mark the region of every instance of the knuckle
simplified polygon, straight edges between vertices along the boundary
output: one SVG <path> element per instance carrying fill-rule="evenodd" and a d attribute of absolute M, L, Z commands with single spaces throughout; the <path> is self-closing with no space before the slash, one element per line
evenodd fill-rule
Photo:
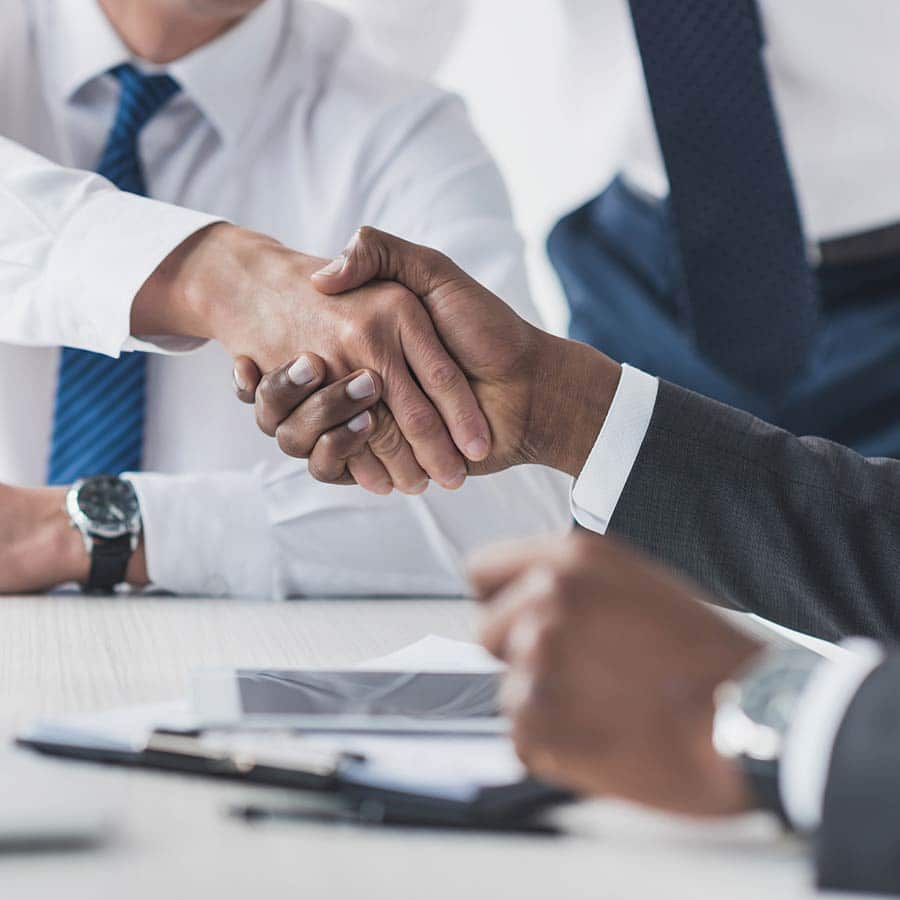
<path fill-rule="evenodd" d="M 390 459 L 397 456 L 407 448 L 407 442 L 393 418 L 386 418 L 381 421 L 369 439 L 369 445 L 378 457 Z"/>
<path fill-rule="evenodd" d="M 365 318 L 358 316 L 354 316 L 344 320 L 336 329 L 338 338 L 341 346 L 351 346 L 356 347 L 363 346 L 371 339 L 371 330 L 367 325 Z"/>
<path fill-rule="evenodd" d="M 319 461 L 310 460 L 307 468 L 309 473 L 315 480 L 325 483 L 339 483 L 344 470 L 338 472 L 324 466 Z"/>
<path fill-rule="evenodd" d="M 339 428 L 328 432 L 321 436 L 316 445 L 316 455 L 321 456 L 323 460 L 334 461 L 342 460 L 348 456 L 357 442 L 355 436 L 348 430 Z"/>
<path fill-rule="evenodd" d="M 281 424 L 276 430 L 275 437 L 280 450 L 285 454 L 291 457 L 303 459 L 308 459 L 311 449 L 306 439 L 293 428 Z"/>
<path fill-rule="evenodd" d="M 558 563 L 543 564 L 535 573 L 535 578 L 539 582 L 544 604 L 549 609 L 561 612 L 572 589 L 572 577 L 567 567 Z"/>
<path fill-rule="evenodd" d="M 316 450 L 324 456 L 331 458 L 335 457 L 341 448 L 339 436 L 335 431 L 324 433 L 318 440 Z"/>
<path fill-rule="evenodd" d="M 268 410 L 261 408 L 258 403 L 255 410 L 255 417 L 257 425 L 263 433 L 270 437 L 275 437 L 277 429 L 277 424 L 273 422 Z"/>
<path fill-rule="evenodd" d="M 427 379 L 430 386 L 439 391 L 449 391 L 459 387 L 463 379 L 462 374 L 458 367 L 448 360 L 433 365 L 429 370 L 427 374 Z"/>
<path fill-rule="evenodd" d="M 437 414 L 433 409 L 423 406 L 417 406 L 408 410 L 404 418 L 404 431 L 411 440 L 416 441 L 436 437 L 443 429 L 441 421 Z"/>
<path fill-rule="evenodd" d="M 537 626 L 532 653 L 531 663 L 537 673 L 542 673 L 556 671 L 564 656 L 566 634 L 558 618 L 552 617 L 547 617 Z"/>
<path fill-rule="evenodd" d="M 377 295 L 382 306 L 392 310 L 401 309 L 412 304 L 418 305 L 418 301 L 408 288 L 395 282 L 387 282 L 379 286 Z"/>
<path fill-rule="evenodd" d="M 381 243 L 379 231 L 371 226 L 367 225 L 363 225 L 357 231 L 351 242 L 354 253 L 371 254 L 379 255 Z"/>
<path fill-rule="evenodd" d="M 466 408 L 457 412 L 455 419 L 455 424 L 463 428 L 482 424 L 482 416 L 479 409 Z M 465 381 L 464 375 L 461 381 Z"/>
<path fill-rule="evenodd" d="M 272 378 L 267 375 L 261 381 L 257 389 L 257 404 L 261 409 L 266 410 L 274 406 L 278 401 L 279 397 L 279 393 Z"/>
<path fill-rule="evenodd" d="M 334 402 L 331 394 L 327 391 L 319 391 L 308 398 L 303 405 L 302 415 L 307 427 L 314 431 L 320 431 L 322 427 L 322 423 L 327 419 L 331 403 Z"/>
<path fill-rule="evenodd" d="M 428 248 L 422 252 L 421 258 L 429 269 L 440 269 L 445 267 L 452 262 L 445 253 L 433 248 Z"/>
<path fill-rule="evenodd" d="M 370 325 L 371 329 L 395 330 L 401 321 L 410 319 L 415 313 L 414 307 L 419 307 L 418 300 L 406 289 L 400 285 L 380 285 L 371 299 L 371 316 Z"/>

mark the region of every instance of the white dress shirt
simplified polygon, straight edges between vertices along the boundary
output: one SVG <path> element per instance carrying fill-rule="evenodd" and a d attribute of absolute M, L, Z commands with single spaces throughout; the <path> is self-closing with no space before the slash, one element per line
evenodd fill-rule
<path fill-rule="evenodd" d="M 183 592 L 279 595 L 290 593 L 387 593 L 456 594 L 464 591 L 461 558 L 471 549 L 495 538 L 562 530 L 568 522 L 567 479 L 535 466 L 471 482 L 454 494 L 432 487 L 421 497 L 374 498 L 358 489 L 319 485 L 255 428 L 252 412 L 232 397 L 230 358 L 213 343 L 185 354 L 186 342 L 130 338 L 128 313 L 135 292 L 161 259 L 194 230 L 220 217 L 269 234 L 298 249 L 328 257 L 337 253 L 360 224 L 369 223 L 443 249 L 533 320 L 537 318 L 527 291 L 519 241 L 501 178 L 455 97 L 373 62 L 339 14 L 301 0 L 270 0 L 224 36 L 165 68 L 183 89 L 141 132 L 140 151 L 150 196 L 203 214 L 121 194 L 98 177 L 51 164 L 90 170 L 99 158 L 114 117 L 119 92 L 107 70 L 131 57 L 96 3 L 53 0 L 0 0 L 0 78 L 17 93 L 0 111 L 0 210 L 0 379 L 0 418 L 7 424 L 0 440 L 0 479 L 18 484 L 41 483 L 44 479 L 60 343 L 115 354 L 135 348 L 162 350 L 148 358 L 144 468 L 133 480 L 142 502 L 149 576 L 157 587 Z"/>
<path fill-rule="evenodd" d="M 764 57 L 809 238 L 816 241 L 900 221 L 900 182 L 894 172 L 900 153 L 900 56 L 896 51 L 896 36 L 900 31 L 900 6 L 893 0 L 867 0 L 862 4 L 844 0 L 757 0 L 767 39 Z M 550 28 L 545 6 L 522 4 L 514 0 L 495 0 L 493 17 L 478 21 L 505 29 L 501 42 L 541 41 L 535 57 L 545 79 L 562 78 L 560 106 L 572 114 L 567 121 L 557 110 L 543 111 L 553 129 L 566 128 L 591 147 L 588 155 L 560 148 L 559 157 L 574 163 L 581 186 L 551 175 L 568 189 L 596 192 L 602 172 L 583 175 L 593 153 L 608 159 L 610 143 L 617 147 L 615 165 L 630 181 L 652 195 L 665 196 L 667 186 L 627 0 L 557 0 L 559 29 Z M 447 29 L 462 31 L 467 16 L 476 14 L 474 0 L 333 0 L 367 23 L 385 53 L 403 64 L 409 56 L 410 35 L 415 34 L 416 46 L 412 58 L 419 71 L 426 71 L 421 61 L 432 59 L 432 72 L 454 51 Z M 473 44 L 476 52 L 497 54 L 497 40 Z M 540 20 L 549 34 L 535 34 L 529 19 Z M 496 128 L 523 125 L 513 114 Z M 468 58 L 462 62 L 489 71 L 480 59 Z"/>

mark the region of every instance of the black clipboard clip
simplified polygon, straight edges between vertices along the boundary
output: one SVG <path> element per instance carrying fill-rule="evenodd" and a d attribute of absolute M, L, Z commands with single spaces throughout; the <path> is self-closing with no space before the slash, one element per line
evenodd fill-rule
<path fill-rule="evenodd" d="M 222 749 L 205 740 L 199 732 L 178 732 L 160 729 L 152 731 L 144 743 L 137 747 L 106 741 L 66 740 L 60 736 L 36 734 L 17 738 L 16 743 L 44 754 L 107 764 L 154 769 L 278 787 L 319 791 L 337 791 L 338 775 L 344 764 L 364 762 L 365 757 L 343 752 L 333 753 L 314 748 L 292 749 L 291 756 Z"/>

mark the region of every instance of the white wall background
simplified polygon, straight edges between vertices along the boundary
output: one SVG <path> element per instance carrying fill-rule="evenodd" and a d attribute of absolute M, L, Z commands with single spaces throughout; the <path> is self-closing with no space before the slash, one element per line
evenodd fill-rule
<path fill-rule="evenodd" d="M 330 0 L 356 18 L 378 52 L 419 73 L 436 77 L 441 84 L 464 95 L 478 130 L 498 160 L 510 188 L 517 220 L 528 243 L 528 262 L 535 298 L 550 327 L 560 332 L 566 325 L 565 303 L 544 251 L 545 237 L 559 216 L 594 194 L 609 180 L 619 155 L 624 107 L 641 83 L 624 0 Z"/>

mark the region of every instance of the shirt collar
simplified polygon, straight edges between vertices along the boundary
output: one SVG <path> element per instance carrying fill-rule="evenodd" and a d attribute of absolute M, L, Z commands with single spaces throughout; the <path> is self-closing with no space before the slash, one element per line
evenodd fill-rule
<path fill-rule="evenodd" d="M 184 91 L 197 105 L 227 144 L 237 143 L 243 134 L 245 126 L 255 110 L 274 65 L 287 27 L 287 0 L 267 0 L 263 4 L 222 36 L 168 65 L 167 70 L 179 83 Z"/>
<path fill-rule="evenodd" d="M 254 110 L 268 75 L 273 68 L 287 23 L 287 0 L 267 0 L 242 21 L 215 40 L 164 67 L 144 65 L 133 57 L 97 3 L 57 3 L 54 33 L 52 39 L 56 91 L 60 102 L 67 103 L 88 83 L 117 65 L 126 62 L 135 62 L 143 69 L 167 72 L 178 81 L 184 93 L 193 101 L 226 143 L 237 142 Z"/>
<path fill-rule="evenodd" d="M 52 82 L 58 101 L 64 104 L 70 101 L 84 86 L 116 65 L 129 61 L 130 54 L 97 2 L 81 3 L 60 2 L 53 5 L 53 16 L 49 17 L 46 26 L 48 30 L 49 57 L 54 75 Z"/>

